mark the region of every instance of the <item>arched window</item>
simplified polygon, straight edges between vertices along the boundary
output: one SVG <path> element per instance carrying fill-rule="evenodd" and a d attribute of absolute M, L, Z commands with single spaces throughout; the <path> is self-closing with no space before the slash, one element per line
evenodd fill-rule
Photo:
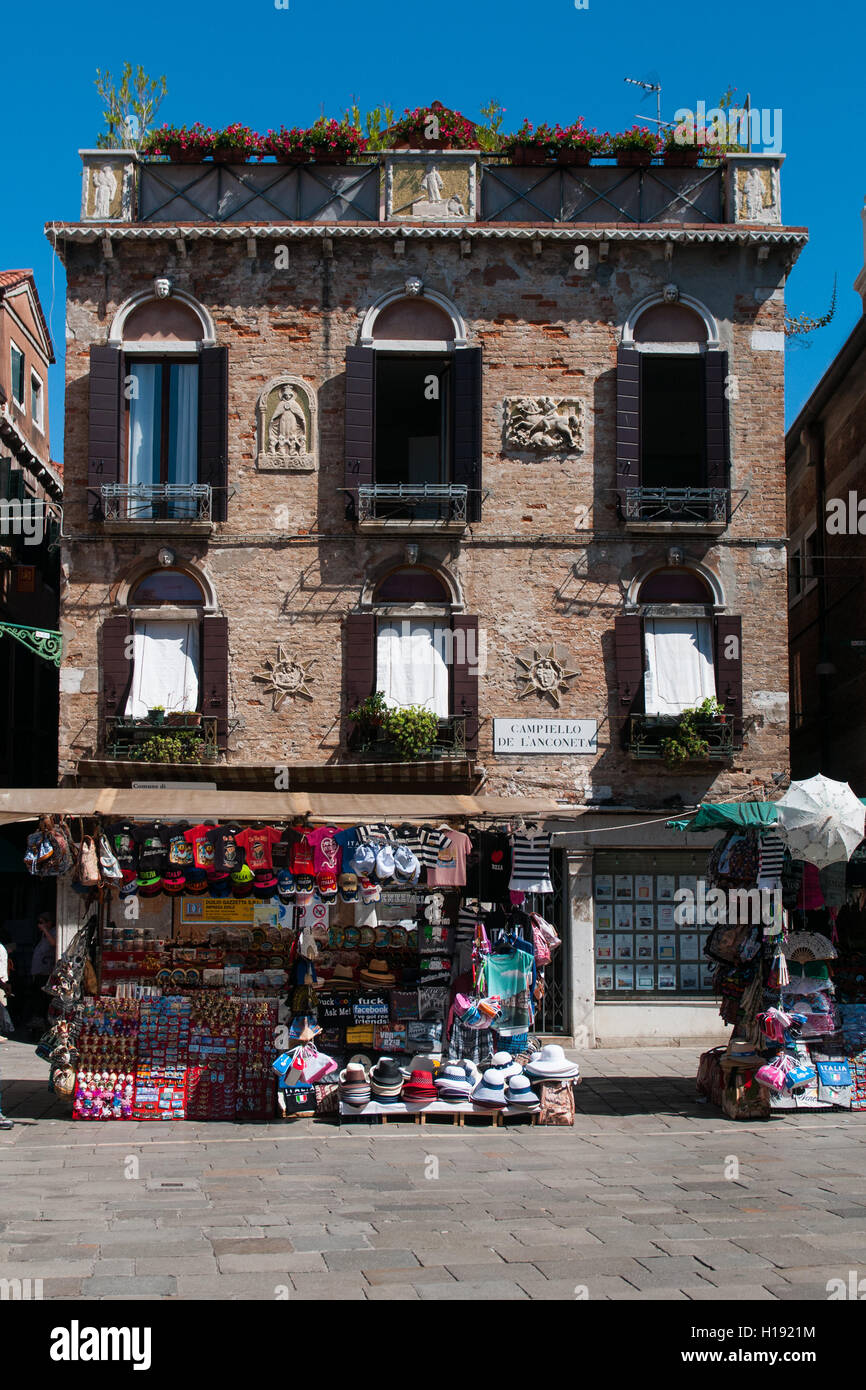
<path fill-rule="evenodd" d="M 92 517 L 113 522 L 206 522 L 225 519 L 227 446 L 227 350 L 213 345 L 211 318 L 192 298 L 179 292 L 163 294 L 158 281 L 159 294 L 144 294 L 127 301 L 115 315 L 108 344 L 91 347 L 90 408 L 89 510 Z"/>
<path fill-rule="evenodd" d="M 480 472 L 480 349 L 465 347 L 465 330 L 458 314 L 442 296 L 423 293 L 420 282 L 407 281 L 407 293 L 387 295 L 367 312 L 361 334 L 361 346 L 346 349 L 346 486 L 356 505 L 356 517 L 362 524 L 419 523 L 461 527 L 478 516 Z"/>
<path fill-rule="evenodd" d="M 205 599 L 201 587 L 192 576 L 179 569 L 161 568 L 143 575 L 131 590 L 128 601 L 132 622 L 132 673 L 123 714 L 145 719 L 149 710 L 161 706 L 167 713 L 198 710 L 200 701 L 201 627 Z"/>
<path fill-rule="evenodd" d="M 649 715 L 676 715 L 715 695 L 712 595 L 706 582 L 699 574 L 682 567 L 659 569 L 645 579 L 639 591 L 638 602 L 644 606 L 643 634 L 644 654 L 644 712 Z"/>
<path fill-rule="evenodd" d="M 625 326 L 618 356 L 617 481 L 620 509 L 629 521 L 651 522 L 724 523 L 728 515 L 729 466 L 727 380 L 727 354 L 718 349 L 715 326 L 707 312 L 672 288 L 672 295 L 658 296 L 636 309 Z"/>

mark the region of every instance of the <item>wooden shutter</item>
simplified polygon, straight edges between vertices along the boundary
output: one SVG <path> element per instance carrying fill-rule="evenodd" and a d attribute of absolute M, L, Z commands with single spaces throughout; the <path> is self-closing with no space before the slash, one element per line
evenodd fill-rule
<path fill-rule="evenodd" d="M 469 490 L 467 502 L 467 518 L 471 523 L 481 519 L 482 454 L 481 414 L 482 410 L 482 354 L 480 348 L 457 349 L 453 355 L 453 450 L 452 481 L 456 484 L 465 484 Z"/>
<path fill-rule="evenodd" d="M 372 613 L 348 614 L 345 625 L 346 639 L 344 666 L 344 688 L 347 714 L 361 702 L 375 692 L 376 672 L 376 619 Z"/>
<path fill-rule="evenodd" d="M 209 347 L 201 350 L 199 361 L 199 456 L 198 481 L 212 487 L 212 519 L 218 522 L 225 521 L 227 516 L 228 457 L 228 350 L 224 347 Z"/>
<path fill-rule="evenodd" d="M 454 636 L 453 654 L 452 708 L 454 717 L 466 716 L 466 750 L 475 753 L 478 747 L 479 703 L 479 661 L 478 616 L 453 615 L 452 626 Z"/>
<path fill-rule="evenodd" d="M 374 483 L 376 354 L 372 348 L 347 347 L 346 351 L 345 370 L 345 466 L 344 487 L 352 489 L 357 509 L 357 487 Z"/>
<path fill-rule="evenodd" d="M 95 521 L 103 517 L 103 509 L 99 486 L 104 483 L 119 483 L 121 474 L 122 400 L 122 382 L 123 358 L 121 349 L 104 345 L 92 345 L 90 349 L 89 400 L 89 445 L 87 491 L 88 518 Z"/>
<path fill-rule="evenodd" d="M 743 722 L 742 634 L 742 621 L 741 616 L 717 615 L 715 619 L 715 670 L 718 699 L 728 715 L 733 717 L 735 738 L 738 742 L 742 738 Z"/>
<path fill-rule="evenodd" d="M 705 360 L 706 455 L 707 461 L 707 487 L 729 488 L 730 462 L 729 408 L 726 392 L 728 372 L 728 355 L 726 351 L 708 350 Z"/>
<path fill-rule="evenodd" d="M 201 711 L 204 716 L 216 717 L 218 741 L 221 747 L 225 746 L 228 734 L 229 693 L 228 686 L 229 655 L 228 650 L 228 623 L 225 617 L 213 615 L 203 617 L 201 629 L 201 661 L 200 665 Z"/>
<path fill-rule="evenodd" d="M 637 615 L 617 615 L 614 621 L 614 638 L 619 711 L 624 715 L 631 712 L 642 689 L 644 670 L 643 629 L 642 619 Z"/>
<path fill-rule="evenodd" d="M 617 355 L 616 462 L 615 484 L 617 501 L 624 516 L 626 512 L 626 489 L 640 487 L 640 353 L 633 348 L 619 347 Z"/>
<path fill-rule="evenodd" d="M 103 697 L 102 701 L 103 715 L 108 718 L 124 715 L 133 672 L 132 643 L 127 641 L 133 634 L 132 618 L 125 615 L 105 618 L 102 627 L 102 681 Z"/>

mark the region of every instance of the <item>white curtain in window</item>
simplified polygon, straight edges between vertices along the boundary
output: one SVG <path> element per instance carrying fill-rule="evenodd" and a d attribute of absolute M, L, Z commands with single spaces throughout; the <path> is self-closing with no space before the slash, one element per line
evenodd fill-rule
<path fill-rule="evenodd" d="M 150 708 L 162 705 L 166 711 L 196 710 L 199 698 L 199 633 L 197 620 L 159 620 L 135 623 L 133 657 L 134 662 L 133 677 L 125 713 L 136 718 L 144 718 Z"/>
<path fill-rule="evenodd" d="M 160 414 L 161 410 L 160 369 L 158 363 L 133 363 L 130 369 L 132 391 L 130 397 L 129 482 L 132 486 L 141 483 L 151 484 L 159 481 Z"/>
<path fill-rule="evenodd" d="M 446 657 L 449 651 L 449 638 L 447 625 L 433 621 L 396 619 L 380 622 L 378 630 L 377 653 L 377 689 L 382 690 L 389 706 L 421 705 L 443 719 L 449 717 L 449 675 Z"/>
<path fill-rule="evenodd" d="M 198 465 L 197 450 L 198 384 L 198 368 L 196 363 L 178 363 L 172 365 L 170 429 L 169 482 L 176 484 L 190 484 L 197 481 Z M 197 505 L 190 501 L 175 501 L 172 515 L 195 515 Z"/>
<path fill-rule="evenodd" d="M 645 712 L 654 715 L 675 715 L 715 695 L 711 623 L 705 619 L 652 618 L 644 621 L 647 664 L 645 674 Z"/>

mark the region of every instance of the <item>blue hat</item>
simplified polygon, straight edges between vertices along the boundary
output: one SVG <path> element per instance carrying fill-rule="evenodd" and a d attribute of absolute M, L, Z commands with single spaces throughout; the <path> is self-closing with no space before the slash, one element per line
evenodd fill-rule
<path fill-rule="evenodd" d="M 231 889 L 230 876 L 227 874 L 218 878 L 211 878 L 208 885 L 208 890 L 211 897 L 216 898 L 227 898 L 231 896 Z"/>
<path fill-rule="evenodd" d="M 373 872 L 376 864 L 376 856 L 371 844 L 360 844 L 356 850 L 352 862 L 352 869 L 358 876 L 366 876 Z"/>

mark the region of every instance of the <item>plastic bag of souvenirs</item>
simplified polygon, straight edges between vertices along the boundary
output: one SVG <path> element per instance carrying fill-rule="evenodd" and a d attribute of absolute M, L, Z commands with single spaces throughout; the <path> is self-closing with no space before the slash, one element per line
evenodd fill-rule
<path fill-rule="evenodd" d="M 575 1118 L 575 1102 L 573 1089 L 571 1081 L 543 1082 L 540 1088 L 540 1107 L 538 1123 L 542 1125 L 573 1126 Z"/>
<path fill-rule="evenodd" d="M 728 1071 L 722 1096 L 722 1108 L 725 1115 L 732 1119 L 761 1119 L 770 1117 L 770 1093 L 766 1085 L 758 1084 L 759 1073 L 751 1069 L 741 1069 L 735 1068 Z"/>

